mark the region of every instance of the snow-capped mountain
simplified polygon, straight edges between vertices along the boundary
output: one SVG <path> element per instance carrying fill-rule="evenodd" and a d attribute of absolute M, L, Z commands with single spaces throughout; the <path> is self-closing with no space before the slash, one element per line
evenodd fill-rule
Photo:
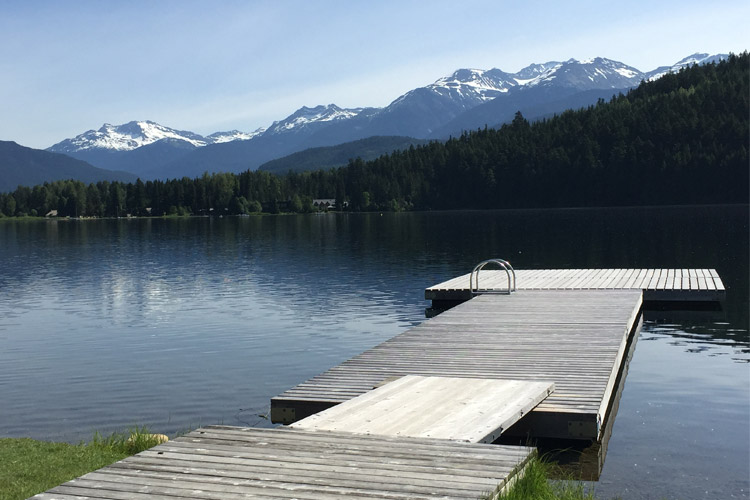
<path fill-rule="evenodd" d="M 598 88 L 623 88 L 638 84 L 643 76 L 642 72 L 634 68 L 613 60 L 598 57 L 594 59 L 580 61 L 573 59 L 560 63 L 550 62 L 540 65 L 532 65 L 519 71 L 515 76 L 517 82 L 521 87 L 548 86 L 566 86 L 586 90 Z"/>
<path fill-rule="evenodd" d="M 290 132 L 292 131 L 297 132 L 310 126 L 313 124 L 347 120 L 356 116 L 362 112 L 364 108 L 347 109 L 341 108 L 333 104 L 325 105 L 321 105 L 311 108 L 304 106 L 283 120 L 274 122 L 267 130 L 267 134 L 276 134 Z"/>
<path fill-rule="evenodd" d="M 206 137 L 189 131 L 176 130 L 151 121 L 133 121 L 120 125 L 113 125 L 106 123 L 97 130 L 90 130 L 71 139 L 67 139 L 48 148 L 49 151 L 65 153 L 70 153 L 90 150 L 131 151 L 154 143 L 162 140 L 177 141 L 182 141 L 195 147 L 200 147 L 210 144 L 227 142 L 235 140 L 248 140 L 262 133 L 262 128 L 253 133 L 245 133 L 235 130 L 228 132 L 217 132 Z"/>
<path fill-rule="evenodd" d="M 644 74 L 638 70 L 619 62 L 603 58 L 597 58 L 589 60 L 581 61 L 573 59 L 563 62 L 552 61 L 540 64 L 532 64 L 515 73 L 508 73 L 496 68 L 488 70 L 474 69 L 461 69 L 425 87 L 408 92 L 394 101 L 390 106 L 398 105 L 420 90 L 427 90 L 444 97 L 464 103 L 467 108 L 475 106 L 526 86 L 530 87 L 542 85 L 555 86 L 563 85 L 577 87 L 582 89 L 597 88 L 621 88 L 638 83 Z"/>
<path fill-rule="evenodd" d="M 562 62 L 552 61 L 528 66 L 515 73 L 508 73 L 496 68 L 488 70 L 474 69 L 462 69 L 429 85 L 412 90 L 401 96 L 375 115 L 362 130 L 372 135 L 397 135 L 421 138 L 443 138 L 470 128 L 482 127 L 486 122 L 484 116 L 476 124 L 470 119 L 455 126 L 448 125 L 474 109 L 503 102 L 513 106 L 535 105 L 579 92 L 601 89 L 623 89 L 637 85 L 643 77 L 643 72 L 619 62 L 603 58 L 583 61 L 572 59 Z M 529 93 L 528 89 L 538 89 Z"/>
<path fill-rule="evenodd" d="M 474 105 L 491 100 L 508 91 L 517 84 L 512 76 L 498 69 L 483 70 L 479 69 L 459 69 L 449 76 L 441 78 L 424 88 L 441 96 L 457 101 L 462 101 L 468 106 Z M 395 104 L 406 98 L 408 93 L 393 102 Z"/>
<path fill-rule="evenodd" d="M 235 141 L 242 141 L 249 140 L 260 135 L 266 131 L 266 128 L 259 128 L 253 132 L 248 133 L 235 130 L 223 132 L 215 132 L 205 137 L 206 143 L 209 144 L 217 144 Z"/>
<path fill-rule="evenodd" d="M 562 62 L 551 61 L 541 64 L 533 64 L 511 75 L 518 85 L 506 93 L 488 102 L 477 105 L 457 116 L 441 127 L 434 130 L 430 137 L 439 139 L 458 135 L 465 131 L 489 126 L 494 127 L 511 120 L 517 111 L 521 111 L 526 118 L 532 120 L 544 117 L 570 109 L 575 109 L 596 103 L 599 98 L 607 100 L 615 94 L 629 90 L 653 74 L 655 79 L 669 71 L 675 72 L 689 65 L 716 62 L 728 56 L 722 55 L 694 54 L 668 67 L 662 67 L 647 73 L 617 61 L 599 57 L 582 61 L 572 59 Z"/>
<path fill-rule="evenodd" d="M 183 158 L 197 148 L 240 141 L 248 141 L 263 134 L 266 129 L 259 129 L 251 133 L 247 133 L 236 130 L 213 133 L 205 137 L 192 132 L 173 129 L 151 121 L 133 121 L 120 125 L 105 124 L 97 130 L 90 130 L 71 139 L 67 139 L 50 147 L 47 151 L 66 154 L 101 168 L 128 171 L 145 179 L 158 178 L 166 166 Z"/>
<path fill-rule="evenodd" d="M 675 73 L 686 67 L 696 64 L 700 65 L 703 64 L 715 63 L 728 58 L 728 54 L 720 54 L 710 55 L 706 53 L 695 53 L 679 61 L 671 66 L 662 66 L 646 73 L 644 78 L 649 81 L 657 79 L 663 76 L 669 72 Z"/>
<path fill-rule="evenodd" d="M 467 110 L 505 94 L 518 85 L 511 75 L 494 68 L 489 70 L 473 69 L 461 69 L 428 85 L 411 90 L 394 100 L 386 107 L 371 115 L 365 123 L 357 123 L 361 136 L 350 138 L 352 140 L 373 135 L 393 135 L 426 138 L 436 129 Z"/>
<path fill-rule="evenodd" d="M 49 151 L 67 153 L 95 149 L 99 149 L 115 151 L 130 151 L 153 143 L 163 139 L 172 139 L 181 140 L 197 147 L 203 146 L 207 143 L 205 138 L 197 134 L 185 131 L 178 131 L 158 124 L 151 121 L 132 121 L 121 125 L 113 125 L 106 123 L 97 130 L 90 130 L 71 139 L 67 139 L 48 148 Z"/>

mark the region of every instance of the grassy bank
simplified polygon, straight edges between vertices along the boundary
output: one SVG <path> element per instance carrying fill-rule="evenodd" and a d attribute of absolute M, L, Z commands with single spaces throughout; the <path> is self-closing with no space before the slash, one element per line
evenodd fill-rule
<path fill-rule="evenodd" d="M 105 466 L 158 444 L 158 440 L 144 428 L 137 428 L 125 433 L 117 433 L 107 437 L 96 434 L 91 442 L 76 445 L 38 441 L 26 438 L 0 438 L 0 500 L 20 500 L 47 490 L 74 478 Z"/>
<path fill-rule="evenodd" d="M 487 495 L 484 500 L 496 499 L 501 500 L 595 500 L 593 493 L 585 492 L 584 483 L 577 481 L 549 481 L 553 465 L 549 464 L 538 458 L 532 458 L 523 472 L 523 476 L 514 483 L 509 489 L 498 496 Z"/>

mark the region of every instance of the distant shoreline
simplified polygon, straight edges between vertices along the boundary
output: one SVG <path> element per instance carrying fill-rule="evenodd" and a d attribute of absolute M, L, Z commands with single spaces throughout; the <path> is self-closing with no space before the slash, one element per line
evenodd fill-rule
<path fill-rule="evenodd" d="M 306 213 L 290 212 L 271 213 L 267 212 L 262 212 L 247 214 L 205 215 L 186 214 L 133 216 L 121 217 L 96 217 L 92 216 L 80 217 L 51 217 L 26 215 L 22 216 L 10 216 L 0 215 L 0 221 L 33 221 L 43 220 L 54 221 L 80 221 L 103 220 L 166 219 L 215 218 L 234 218 L 280 216 L 307 215 L 348 214 L 360 214 L 429 213 L 480 212 L 511 212 L 568 211 L 578 211 L 612 209 L 662 209 L 712 207 L 750 207 L 750 201 L 746 203 L 728 203 L 651 205 L 596 206 L 588 207 L 556 207 L 483 209 L 467 208 L 428 210 L 377 211 L 338 211 L 332 210 Z"/>

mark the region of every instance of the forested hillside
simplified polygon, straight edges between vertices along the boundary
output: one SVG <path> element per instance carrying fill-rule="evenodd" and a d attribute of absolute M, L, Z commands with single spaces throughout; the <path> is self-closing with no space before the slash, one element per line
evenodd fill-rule
<path fill-rule="evenodd" d="M 398 136 L 374 136 L 367 138 L 332 146 L 312 148 L 264 163 L 257 169 L 279 174 L 285 174 L 291 171 L 299 172 L 345 166 L 350 158 L 359 157 L 365 160 L 372 160 L 390 152 L 408 148 L 412 145 L 419 145 L 427 143 L 427 140 Z"/>
<path fill-rule="evenodd" d="M 311 198 L 332 198 L 349 201 L 348 210 L 442 209 L 731 203 L 748 203 L 748 136 L 750 58 L 746 52 L 721 63 L 695 66 L 644 84 L 626 94 L 579 111 L 572 111 L 531 124 L 518 113 L 513 122 L 498 129 L 477 130 L 442 143 L 435 142 L 386 155 L 372 161 L 350 160 L 348 166 L 331 170 L 275 176 L 267 172 L 205 175 L 200 178 L 142 182 L 131 184 L 101 182 L 87 186 L 77 181 L 59 181 L 0 196 L 0 209 L 6 215 L 41 213 L 56 207 L 61 215 L 115 216 L 130 213 L 138 215 L 170 213 L 239 213 L 263 209 L 309 210 Z"/>

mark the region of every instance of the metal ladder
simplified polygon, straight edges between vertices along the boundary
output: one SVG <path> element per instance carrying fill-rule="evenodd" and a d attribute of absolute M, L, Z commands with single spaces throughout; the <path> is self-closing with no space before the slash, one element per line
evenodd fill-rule
<path fill-rule="evenodd" d="M 509 262 L 503 259 L 489 259 L 479 263 L 473 270 L 470 275 L 470 284 L 469 288 L 472 296 L 483 294 L 505 294 L 509 295 L 516 291 L 516 277 L 514 269 Z M 479 271 L 489 264 L 493 264 L 497 265 L 506 272 L 508 280 L 508 285 L 507 289 L 485 289 L 483 290 L 479 288 Z"/>

